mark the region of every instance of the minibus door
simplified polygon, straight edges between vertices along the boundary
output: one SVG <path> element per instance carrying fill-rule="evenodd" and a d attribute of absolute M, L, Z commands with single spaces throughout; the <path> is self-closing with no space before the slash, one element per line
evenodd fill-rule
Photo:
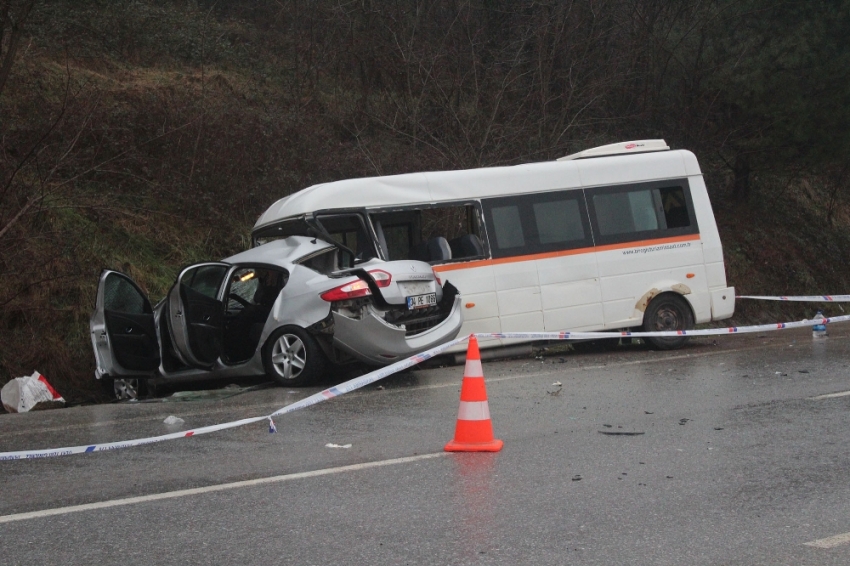
<path fill-rule="evenodd" d="M 593 243 L 583 192 L 579 190 L 571 190 L 535 195 L 529 204 L 529 213 L 532 217 L 531 234 L 540 250 L 535 261 L 539 279 L 544 331 L 584 331 L 599 327 L 602 320 L 602 295 L 599 282 L 597 260 Z"/>

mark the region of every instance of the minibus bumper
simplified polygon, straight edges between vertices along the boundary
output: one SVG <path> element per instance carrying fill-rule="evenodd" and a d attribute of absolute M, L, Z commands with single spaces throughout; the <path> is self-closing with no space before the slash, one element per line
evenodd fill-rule
<path fill-rule="evenodd" d="M 725 287 L 727 288 L 718 289 L 710 291 L 711 301 L 712 320 L 718 320 L 727 319 L 733 316 L 735 304 L 735 287 Z"/>
<path fill-rule="evenodd" d="M 447 318 L 434 327 L 413 336 L 407 336 L 404 329 L 390 324 L 383 320 L 376 311 L 371 311 L 361 319 L 350 318 L 337 312 L 333 312 L 334 320 L 334 343 L 340 349 L 365 362 L 378 365 L 387 365 L 437 346 L 453 339 L 459 334 L 463 321 L 460 295 L 456 295 L 451 310 Z"/>

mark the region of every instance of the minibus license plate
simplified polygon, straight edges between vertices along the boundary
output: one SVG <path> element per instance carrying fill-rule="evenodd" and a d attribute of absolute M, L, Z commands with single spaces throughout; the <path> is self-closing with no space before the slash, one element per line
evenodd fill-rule
<path fill-rule="evenodd" d="M 408 310 L 413 310 L 419 308 L 423 308 L 436 305 L 436 293 L 430 293 L 419 295 L 406 297 Z"/>

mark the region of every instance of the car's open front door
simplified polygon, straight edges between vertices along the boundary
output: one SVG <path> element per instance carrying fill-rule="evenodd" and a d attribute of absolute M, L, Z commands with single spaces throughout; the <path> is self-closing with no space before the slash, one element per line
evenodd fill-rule
<path fill-rule="evenodd" d="M 108 376 L 119 378 L 151 375 L 159 366 L 160 357 L 153 312 L 149 300 L 137 285 L 127 276 L 116 271 L 104 270 L 101 275 L 98 287 L 95 310 L 90 320 L 91 335 L 97 366 L 97 378 Z"/>
<path fill-rule="evenodd" d="M 222 340 L 224 317 L 224 304 L 220 297 L 220 293 L 231 266 L 229 264 L 208 262 L 187 267 L 180 274 L 168 297 L 168 308 L 169 326 L 174 346 L 178 354 L 188 366 L 204 369 L 211 369 L 222 351 Z"/>

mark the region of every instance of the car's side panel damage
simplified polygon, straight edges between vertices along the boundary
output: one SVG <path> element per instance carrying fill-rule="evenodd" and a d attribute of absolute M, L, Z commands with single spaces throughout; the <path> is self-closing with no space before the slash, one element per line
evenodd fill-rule
<path fill-rule="evenodd" d="M 328 360 L 337 364 L 355 360 L 383 366 L 455 338 L 463 323 L 458 292 L 449 282 L 443 286 L 429 264 L 417 261 L 358 260 L 343 248 L 309 236 L 289 236 L 222 260 L 192 265 L 182 269 L 167 297 L 153 308 L 139 288 L 125 275 L 106 270 L 101 278 L 96 308 L 91 320 L 92 341 L 98 363 L 96 377 L 111 380 L 227 378 L 265 374 L 286 385 L 308 384 L 322 374 Z M 136 363 L 140 340 L 148 341 L 145 364 Z M 104 289 L 123 288 L 122 301 L 110 300 Z M 355 267 L 340 268 L 342 262 Z"/>

